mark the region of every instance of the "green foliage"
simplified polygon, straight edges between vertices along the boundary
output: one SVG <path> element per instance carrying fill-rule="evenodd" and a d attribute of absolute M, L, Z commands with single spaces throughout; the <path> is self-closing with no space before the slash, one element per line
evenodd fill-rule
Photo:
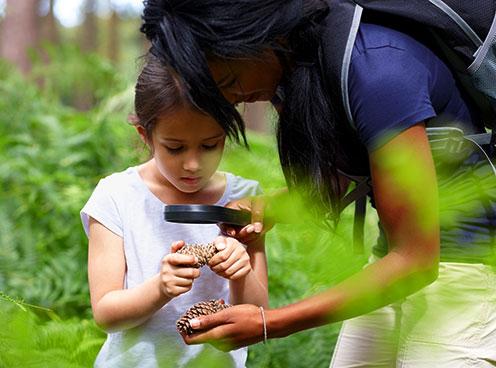
<path fill-rule="evenodd" d="M 44 322 L 29 310 L 21 310 L 0 300 L 0 322 L 2 326 L 0 333 L 0 367 L 41 367 L 80 368 L 92 366 L 94 359 L 104 340 L 105 336 L 95 325 L 93 321 L 76 319 L 61 321 L 53 320 Z"/>
<path fill-rule="evenodd" d="M 124 79 L 116 73 L 111 62 L 94 53 L 85 53 L 76 44 L 64 44 L 55 46 L 47 43 L 43 45 L 42 51 L 35 59 L 31 74 L 31 78 L 39 83 L 45 96 L 58 101 L 67 106 L 73 106 L 84 109 L 88 109 L 104 100 L 107 96 L 112 95 L 125 87 Z"/>
<path fill-rule="evenodd" d="M 0 176 L 2 187 L 0 195 L 0 289 L 35 304 L 56 309 L 62 314 L 86 313 L 88 306 L 88 289 L 86 279 L 86 240 L 79 221 L 79 210 L 100 177 L 115 170 L 136 159 L 131 149 L 127 154 L 126 142 L 132 143 L 129 137 L 130 128 L 125 124 L 126 113 L 108 112 L 108 106 L 121 107 L 115 100 L 125 100 L 130 111 L 129 94 L 104 101 L 99 109 L 83 114 L 62 106 L 43 96 L 35 86 L 25 81 L 6 64 L 0 64 L 0 91 L 5 97 L 0 102 Z"/>
<path fill-rule="evenodd" d="M 0 297 L 0 323 L 6 327 L 0 333 L 0 366 L 90 367 L 103 341 L 104 334 L 91 321 L 86 271 L 86 254 L 87 240 L 80 223 L 79 212 L 100 178 L 140 162 L 146 155 L 146 150 L 139 143 L 133 128 L 126 124 L 127 114 L 132 112 L 132 87 L 114 90 L 115 85 L 105 89 L 116 77 L 99 62 L 65 49 L 69 64 L 81 62 L 83 66 L 60 65 L 62 71 L 58 77 L 56 69 L 39 71 L 43 78 L 75 78 L 71 73 L 90 73 L 91 68 L 103 68 L 105 77 L 96 95 L 100 101 L 94 109 L 83 114 L 63 104 L 72 98 L 70 84 L 54 80 L 41 91 L 34 83 L 26 81 L 6 64 L 0 63 L 0 124 L 0 180 L 2 184 L 0 195 L 0 289 L 4 297 Z M 351 215 L 346 213 L 335 233 L 309 223 L 278 225 L 267 235 L 267 253 L 269 264 L 270 299 L 273 307 L 290 303 L 325 289 L 360 268 L 365 261 L 363 257 L 356 257 L 347 246 L 351 236 Z M 339 325 L 334 325 L 301 333 L 250 348 L 248 366 L 253 367 L 327 367 Z M 260 181 L 265 190 L 277 189 L 285 185 L 278 161 L 274 139 L 264 136 L 249 134 L 250 150 L 229 144 L 221 168 Z M 53 310 L 49 313 L 25 307 L 26 302 Z M 215 354 L 209 354 L 207 360 L 216 361 Z"/>
<path fill-rule="evenodd" d="M 279 164 L 275 138 L 268 136 L 252 133 L 248 136 L 249 149 L 248 150 L 233 143 L 229 143 L 226 148 L 224 156 L 220 169 L 231 172 L 244 177 L 257 179 L 265 191 L 285 187 L 285 181 Z"/>

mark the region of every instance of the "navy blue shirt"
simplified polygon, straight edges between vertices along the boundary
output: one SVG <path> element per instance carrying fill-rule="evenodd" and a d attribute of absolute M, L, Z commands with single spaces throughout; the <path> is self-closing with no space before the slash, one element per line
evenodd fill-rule
<path fill-rule="evenodd" d="M 476 131 L 469 108 L 462 98 L 450 70 L 432 51 L 412 38 L 402 33 L 381 26 L 370 24 L 362 24 L 357 35 L 352 55 L 349 78 L 350 105 L 360 139 L 370 151 L 377 148 L 393 136 L 417 123 L 430 120 L 435 117 L 441 117 L 459 126 L 468 134 Z"/>
<path fill-rule="evenodd" d="M 365 147 L 368 152 L 373 151 L 406 129 L 420 122 L 426 122 L 426 126 L 441 125 L 457 126 L 467 134 L 481 131 L 475 115 L 461 95 L 451 71 L 431 50 L 407 35 L 385 27 L 369 24 L 361 24 L 352 54 L 349 78 L 349 92 L 351 109 L 355 122 L 358 139 Z M 456 207 L 449 198 L 443 204 L 442 191 L 449 191 L 449 185 L 454 179 L 467 175 L 463 182 L 469 182 L 479 175 L 489 175 L 488 166 L 475 151 L 442 175 L 438 171 L 438 180 L 440 188 L 441 214 L 441 261 L 490 262 L 495 258 L 496 192 L 490 202 L 487 197 L 475 196 Z M 382 256 L 387 252 L 386 240 L 382 231 L 378 243 L 374 249 L 375 254 Z M 444 218 L 443 211 L 449 212 L 451 216 Z M 362 157 L 362 165 L 367 165 L 366 157 Z M 472 193 L 476 193 L 476 184 L 474 184 Z"/>

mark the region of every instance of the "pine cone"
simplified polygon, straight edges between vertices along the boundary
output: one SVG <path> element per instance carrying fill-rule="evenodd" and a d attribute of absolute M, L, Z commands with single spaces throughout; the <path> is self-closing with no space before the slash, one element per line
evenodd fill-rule
<path fill-rule="evenodd" d="M 181 333 L 185 333 L 189 335 L 193 333 L 193 330 L 190 325 L 189 321 L 194 318 L 202 316 L 207 315 L 213 314 L 227 308 L 231 307 L 232 305 L 223 303 L 225 302 L 221 299 L 217 300 L 213 299 L 208 301 L 203 301 L 195 304 L 185 313 L 181 317 L 176 323 L 177 330 Z"/>
<path fill-rule="evenodd" d="M 218 251 L 213 243 L 208 243 L 207 245 L 197 244 L 186 245 L 176 252 L 180 254 L 192 255 L 196 256 L 198 262 L 193 267 L 200 268 L 207 264 L 214 254 L 215 255 Z"/>

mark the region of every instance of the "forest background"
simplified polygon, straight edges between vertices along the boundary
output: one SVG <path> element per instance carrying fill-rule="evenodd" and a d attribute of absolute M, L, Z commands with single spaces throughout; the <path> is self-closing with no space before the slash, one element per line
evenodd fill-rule
<path fill-rule="evenodd" d="M 106 335 L 92 321 L 87 282 L 87 240 L 80 224 L 79 211 L 100 178 L 143 161 L 147 154 L 127 120 L 129 114 L 133 113 L 133 87 L 148 45 L 139 30 L 142 2 L 131 0 L 0 0 L 0 209 L 0 367 L 91 367 Z M 338 226 L 331 231 L 317 221 L 277 225 L 267 236 L 270 300 L 271 307 L 282 306 L 325 289 L 363 266 L 369 253 L 354 254 L 352 248 L 352 213 L 346 211 Z M 258 103 L 240 107 L 247 125 L 250 150 L 232 144 L 228 145 L 222 169 L 259 180 L 266 192 L 286 185 L 278 163 L 274 132 L 274 113 L 267 104 Z M 315 368 L 328 367 L 339 325 L 335 324 L 249 347 L 248 367 Z M 207 349 L 203 355 L 188 366 L 221 367 L 214 349 Z M 366 227 L 366 244 L 371 244 L 376 234 L 373 229 L 374 215 L 368 215 Z"/>

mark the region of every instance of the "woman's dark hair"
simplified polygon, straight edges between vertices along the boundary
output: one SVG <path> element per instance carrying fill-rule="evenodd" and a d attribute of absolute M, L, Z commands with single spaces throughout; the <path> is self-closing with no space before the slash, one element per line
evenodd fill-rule
<path fill-rule="evenodd" d="M 188 100 L 185 89 L 180 78 L 158 58 L 151 54 L 145 56 L 146 62 L 138 78 L 135 88 L 135 98 L 134 102 L 136 117 L 134 124 L 138 124 L 144 127 L 149 139 L 158 119 L 161 115 L 169 113 L 181 107 L 192 107 Z"/>
<path fill-rule="evenodd" d="M 256 58 L 269 49 L 274 50 L 285 68 L 282 84 L 285 97 L 278 128 L 278 141 L 280 160 L 289 186 L 305 184 L 312 195 L 319 195 L 337 213 L 339 192 L 336 159 L 339 154 L 338 146 L 339 140 L 335 129 L 337 116 L 332 101 L 337 99 L 327 90 L 321 68 L 321 52 L 319 34 L 320 21 L 328 12 L 327 3 L 319 0 L 144 0 L 145 5 L 141 30 L 151 42 L 151 52 L 173 68 L 181 78 L 186 88 L 186 93 L 192 104 L 218 121 L 228 135 L 238 138 L 240 133 L 244 137 L 244 125 L 238 112 L 222 95 L 208 69 L 207 60 L 218 58 L 225 59 L 243 59 Z M 287 67 L 289 59 L 291 67 Z"/>

